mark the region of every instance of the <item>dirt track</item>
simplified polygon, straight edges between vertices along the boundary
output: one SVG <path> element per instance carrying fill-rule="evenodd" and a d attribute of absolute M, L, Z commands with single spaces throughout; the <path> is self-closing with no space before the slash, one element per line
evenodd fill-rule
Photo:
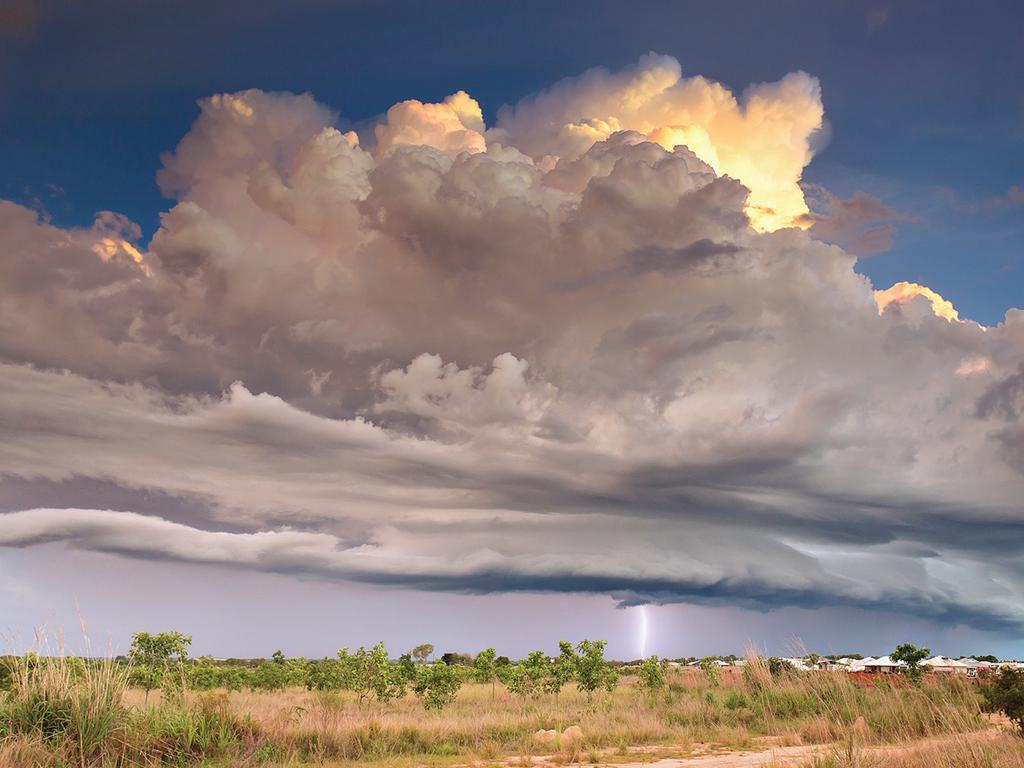
<path fill-rule="evenodd" d="M 731 752 L 684 758 L 670 758 L 651 762 L 619 763 L 614 768 L 759 768 L 766 766 L 778 767 L 802 765 L 815 756 L 829 754 L 838 748 L 834 745 L 800 745 L 802 746 L 774 747 L 738 752 Z M 928 746 L 939 746 L 945 743 L 968 737 L 980 741 L 993 738 L 1001 732 L 997 727 L 968 734 L 957 734 L 907 742 L 903 744 L 864 748 L 862 754 L 880 759 Z"/>

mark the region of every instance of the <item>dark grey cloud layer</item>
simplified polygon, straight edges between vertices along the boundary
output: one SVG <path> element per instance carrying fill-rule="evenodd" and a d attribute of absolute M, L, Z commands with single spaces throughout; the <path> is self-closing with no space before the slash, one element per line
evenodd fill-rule
<path fill-rule="evenodd" d="M 472 99 L 460 91 L 439 104 L 404 102 L 366 137 L 335 130 L 336 116 L 309 97 L 251 91 L 213 96 L 160 174 L 161 187 L 176 200 L 148 245 L 131 222 L 107 212 L 91 228 L 65 231 L 12 202 L 0 206 L 0 546 L 29 547 L 55 542 L 95 553 L 453 592 L 594 592 L 621 602 L 700 602 L 758 607 L 839 605 L 900 610 L 943 622 L 1004 629 L 1024 626 L 1022 373 L 1024 314 L 1012 309 L 996 328 L 938 315 L 919 286 L 881 295 L 854 269 L 855 255 L 816 239 L 830 225 L 834 240 L 883 245 L 887 235 L 871 222 L 902 217 L 866 197 L 839 202 L 808 231 L 771 225 L 800 217 L 799 174 L 821 119 L 816 83 L 803 74 L 754 89 L 743 104 L 715 83 L 680 76 L 658 56 L 625 74 L 592 73 L 525 102 L 487 130 Z M 773 105 L 771 131 L 752 131 L 760 109 Z M 690 110 L 694 123 L 656 122 Z M 706 115 L 692 105 L 719 104 Z"/>

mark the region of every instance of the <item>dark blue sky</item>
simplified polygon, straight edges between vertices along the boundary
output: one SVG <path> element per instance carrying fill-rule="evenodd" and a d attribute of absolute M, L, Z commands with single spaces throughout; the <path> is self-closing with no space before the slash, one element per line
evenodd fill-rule
<path fill-rule="evenodd" d="M 925 283 L 952 300 L 964 316 L 997 323 L 1006 308 L 1021 305 L 1024 277 L 1024 207 L 1006 192 L 1024 181 L 1024 11 L 1019 3 L 701 2 L 361 2 L 31 3 L 20 0 L 0 17 L 0 195 L 23 203 L 38 202 L 60 224 L 87 224 L 98 209 L 121 211 L 140 223 L 147 238 L 168 206 L 153 181 L 163 152 L 173 148 L 197 114 L 195 100 L 210 93 L 251 87 L 310 92 L 351 121 L 373 116 L 404 97 L 435 100 L 461 87 L 472 93 L 490 118 L 501 105 L 596 64 L 618 69 L 650 50 L 675 55 L 687 74 L 703 74 L 738 89 L 801 68 L 821 78 L 832 141 L 807 169 L 805 178 L 845 197 L 861 189 L 917 219 L 899 226 L 894 247 L 860 266 L 881 287 L 899 279 Z"/>

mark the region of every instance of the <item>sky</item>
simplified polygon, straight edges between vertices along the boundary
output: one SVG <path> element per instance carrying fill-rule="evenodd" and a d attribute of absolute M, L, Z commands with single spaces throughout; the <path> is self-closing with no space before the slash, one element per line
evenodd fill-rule
<path fill-rule="evenodd" d="M 39 626 L 81 645 L 80 616 L 93 642 L 124 649 L 132 630 L 181 629 L 194 635 L 194 652 L 226 656 L 269 655 L 274 649 L 314 656 L 383 639 L 397 652 L 423 642 L 465 652 L 493 645 L 512 656 L 584 637 L 608 638 L 612 656 L 814 651 L 882 653 L 907 640 L 944 652 L 1024 656 L 1021 555 L 1024 532 L 1024 275 L 1024 14 L 1015 3 L 460 3 L 58 3 L 17 0 L 0 10 L 0 633 L 17 650 L 32 645 Z"/>

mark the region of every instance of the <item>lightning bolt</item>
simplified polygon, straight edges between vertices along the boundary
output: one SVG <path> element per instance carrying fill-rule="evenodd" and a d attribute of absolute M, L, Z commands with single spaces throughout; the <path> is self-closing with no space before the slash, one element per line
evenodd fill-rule
<path fill-rule="evenodd" d="M 648 638 L 648 622 L 647 607 L 643 605 L 638 607 L 639 615 L 639 644 L 640 658 L 646 658 L 646 649 Z"/>

